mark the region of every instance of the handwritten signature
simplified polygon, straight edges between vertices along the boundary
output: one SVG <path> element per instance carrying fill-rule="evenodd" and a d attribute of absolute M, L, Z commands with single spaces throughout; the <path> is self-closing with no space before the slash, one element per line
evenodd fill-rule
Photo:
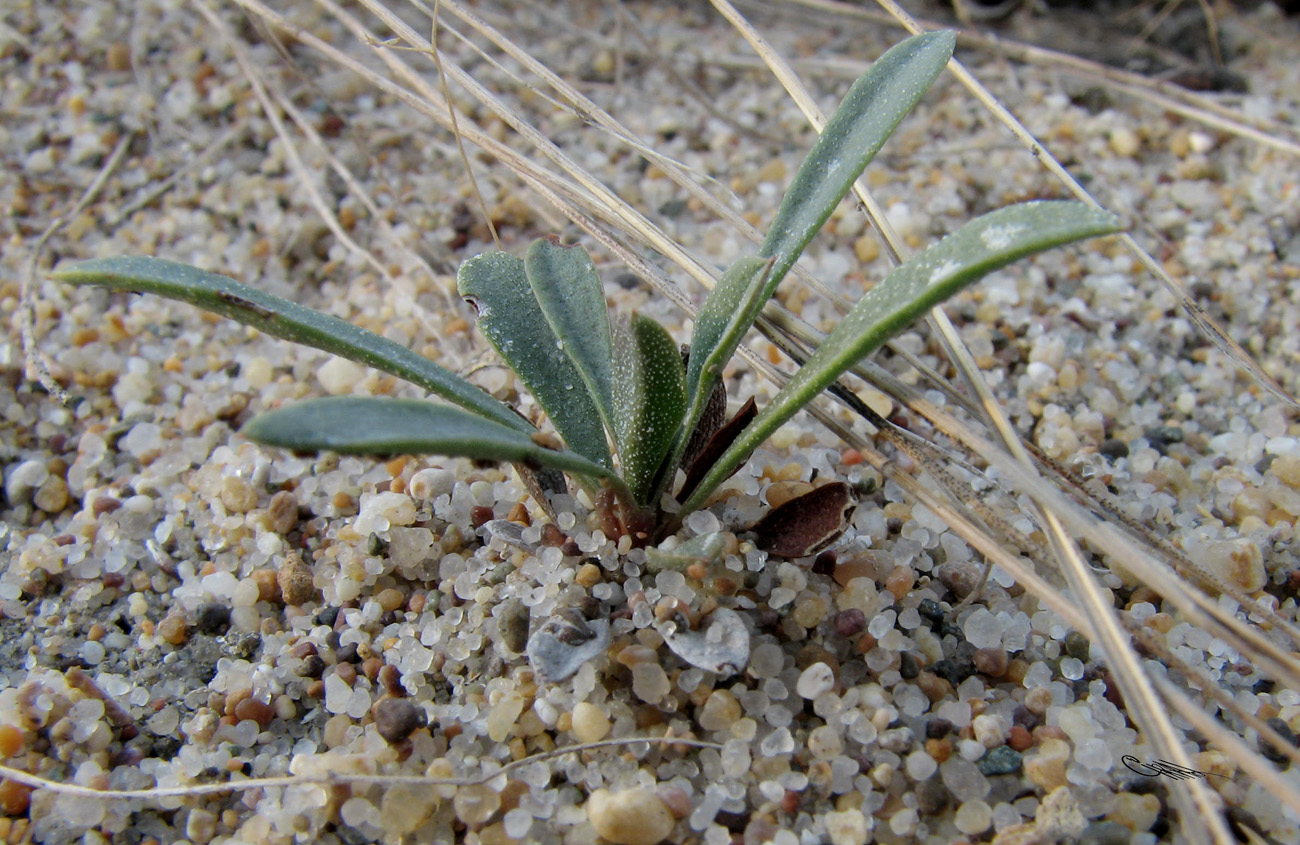
<path fill-rule="evenodd" d="M 1163 760 L 1156 760 L 1149 763 L 1142 763 L 1135 757 L 1131 755 L 1122 755 L 1121 760 L 1128 769 L 1140 775 L 1151 777 L 1166 776 L 1176 779 L 1182 780 L 1213 776 L 1229 778 L 1229 776 L 1220 774 L 1199 771 L 1179 766 Z"/>

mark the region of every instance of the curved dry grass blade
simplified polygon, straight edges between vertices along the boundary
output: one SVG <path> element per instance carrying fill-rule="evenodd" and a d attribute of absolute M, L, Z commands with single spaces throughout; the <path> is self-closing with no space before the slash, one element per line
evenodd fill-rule
<path fill-rule="evenodd" d="M 534 428 L 511 409 L 481 389 L 409 349 L 341 319 L 321 313 L 225 277 L 190 266 L 151 257 L 118 257 L 83 261 L 50 274 L 55 280 L 76 285 L 88 285 L 138 293 L 149 293 L 191 304 L 250 326 L 270 335 L 310 346 L 384 371 L 424 388 L 465 409 L 517 431 L 532 432 Z"/>
<path fill-rule="evenodd" d="M 570 451 L 548 449 L 525 433 L 495 423 L 461 409 L 420 400 L 379 397 L 326 397 L 299 402 L 255 417 L 240 430 L 243 435 L 260 444 L 298 451 L 327 451 L 363 455 L 432 454 L 517 463 L 537 467 L 548 467 L 595 479 L 618 480 L 612 471 Z"/>
<path fill-rule="evenodd" d="M 571 358 L 562 352 L 563 346 L 543 314 L 527 278 L 525 262 L 507 253 L 493 252 L 478 255 L 463 264 L 458 274 L 458 291 L 477 309 L 479 328 L 529 389 L 570 449 L 605 467 L 611 466 L 608 444 L 593 395 L 583 388 L 583 379 Z"/>

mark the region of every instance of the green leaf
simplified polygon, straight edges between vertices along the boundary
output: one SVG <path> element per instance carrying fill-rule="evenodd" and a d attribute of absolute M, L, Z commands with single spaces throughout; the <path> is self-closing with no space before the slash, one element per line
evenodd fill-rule
<path fill-rule="evenodd" d="M 685 407 L 684 374 L 679 351 L 668 332 L 652 319 L 635 313 L 630 320 L 618 320 L 614 329 L 613 396 L 615 429 L 623 477 L 632 491 L 636 502 L 644 506 L 653 506 L 650 497 L 658 487 L 657 482 L 661 472 L 673 472 L 675 465 L 665 466 L 666 457 L 678 433 Z"/>
<path fill-rule="evenodd" d="M 572 452 L 548 449 L 524 433 L 454 407 L 419 400 L 384 397 L 327 397 L 303 401 L 259 415 L 244 426 L 241 433 L 257 443 L 298 451 L 329 451 L 363 455 L 432 454 L 548 467 L 594 478 L 617 479 L 610 470 Z"/>
<path fill-rule="evenodd" d="M 686 393 L 688 404 L 679 435 L 673 449 L 674 466 L 684 451 L 725 367 L 766 302 L 765 284 L 772 265 L 772 261 L 746 256 L 733 262 L 714 287 L 695 320 L 686 372 Z M 663 483 L 671 482 L 671 476 L 666 476 Z"/>
<path fill-rule="evenodd" d="M 794 177 L 758 254 L 776 261 L 767 281 L 763 301 L 768 299 L 810 241 L 904 117 L 916 105 L 951 57 L 957 36 L 949 30 L 916 35 L 891 48 L 854 83 Z"/>
<path fill-rule="evenodd" d="M 310 346 L 387 372 L 426 389 L 466 409 L 518 431 L 529 432 L 535 430 L 522 417 L 478 387 L 407 348 L 343 320 L 313 310 L 240 283 L 232 279 L 183 264 L 149 257 L 117 257 L 84 261 L 50 274 L 55 280 L 71 284 L 99 286 L 115 290 L 154 294 L 189 303 L 253 327 L 267 334 Z"/>
<path fill-rule="evenodd" d="M 607 431 L 613 433 L 611 387 L 612 345 L 607 308 L 601 283 L 587 251 L 578 245 L 563 245 L 555 235 L 533 241 L 525 257 L 525 271 L 534 295 L 549 326 L 580 375 L 595 403 Z"/>
<path fill-rule="evenodd" d="M 502 251 L 477 255 L 463 264 L 458 274 L 458 287 L 461 294 L 476 306 L 480 329 L 532 393 L 570 449 L 603 466 L 611 466 L 608 444 L 597 408 L 572 360 L 559 349 L 560 343 L 546 319 L 528 282 L 524 261 Z"/>
<path fill-rule="evenodd" d="M 979 217 L 899 267 L 864 295 L 823 343 L 721 457 L 682 508 L 683 514 L 701 506 L 716 487 L 763 441 L 854 364 L 930 309 L 981 277 L 1020 258 L 1081 239 L 1119 231 L 1118 221 L 1112 215 L 1072 201 L 1043 201 L 1016 205 Z"/>

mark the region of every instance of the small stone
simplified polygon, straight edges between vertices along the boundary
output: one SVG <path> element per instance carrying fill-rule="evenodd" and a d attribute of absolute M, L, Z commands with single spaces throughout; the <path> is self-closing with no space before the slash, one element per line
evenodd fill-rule
<path fill-rule="evenodd" d="M 30 798 L 33 788 L 14 780 L 5 779 L 0 781 L 0 811 L 6 816 L 13 817 L 26 815 L 30 804 Z"/>
<path fill-rule="evenodd" d="M 189 811 L 185 829 L 187 838 L 193 843 L 206 843 L 212 839 L 216 831 L 217 815 L 209 811 L 195 808 Z"/>
<path fill-rule="evenodd" d="M 964 599 L 977 589 L 981 585 L 984 575 L 983 568 L 977 564 L 966 562 L 959 563 L 945 563 L 938 568 L 938 578 L 958 599 Z"/>
<path fill-rule="evenodd" d="M 497 791 L 485 785 L 472 784 L 458 787 L 453 800 L 453 808 L 457 817 L 466 825 L 477 826 L 486 823 L 500 808 L 501 798 Z"/>
<path fill-rule="evenodd" d="M 224 632 L 230 626 L 231 608 L 225 605 L 216 603 L 208 603 L 200 606 L 194 628 L 201 633 L 211 635 L 218 635 Z"/>
<path fill-rule="evenodd" d="M 669 809 L 652 789 L 636 788 L 615 793 L 599 788 L 591 794 L 586 803 L 588 818 L 597 834 L 615 845 L 656 845 L 671 836 L 675 823 L 674 817 Z"/>
<path fill-rule="evenodd" d="M 380 804 L 380 812 L 383 820 L 385 832 L 390 835 L 407 836 L 423 825 L 431 816 L 441 802 L 437 794 L 432 789 L 402 784 L 397 784 L 386 789 Z"/>
<path fill-rule="evenodd" d="M 275 717 L 275 710 L 272 705 L 250 697 L 242 700 L 236 705 L 234 713 L 236 719 L 242 721 L 247 719 L 257 722 L 260 728 L 266 728 Z"/>
<path fill-rule="evenodd" d="M 796 602 L 792 617 L 797 624 L 806 629 L 813 629 L 825 619 L 829 608 L 827 600 L 820 595 L 809 595 Z"/>
<path fill-rule="evenodd" d="M 1109 145 L 1116 154 L 1123 157 L 1133 157 L 1139 151 L 1141 143 L 1137 133 L 1126 127 L 1119 127 L 1112 131 L 1109 138 Z"/>
<path fill-rule="evenodd" d="M 1021 725 L 1014 725 L 1010 730 L 1007 741 L 1007 745 L 1016 751 L 1023 752 L 1032 747 L 1033 742 L 1032 737 L 1028 729 Z"/>
<path fill-rule="evenodd" d="M 1131 833 L 1141 833 L 1149 830 L 1160 816 L 1162 811 L 1161 801 L 1156 794 L 1138 794 L 1125 792 L 1115 795 L 1115 804 L 1106 817 L 1109 821 L 1117 823 Z"/>
<path fill-rule="evenodd" d="M 874 261 L 879 255 L 880 251 L 880 247 L 878 242 L 874 236 L 869 234 L 865 234 L 854 240 L 853 247 L 855 255 L 860 262 L 864 264 Z"/>
<path fill-rule="evenodd" d="M 835 620 L 836 631 L 839 636 L 847 638 L 852 637 L 864 630 L 868 624 L 863 610 L 856 608 L 851 608 L 837 613 Z"/>
<path fill-rule="evenodd" d="M 953 748 L 953 742 L 948 738 L 944 737 L 942 738 L 932 738 L 925 740 L 923 747 L 927 754 L 933 758 L 936 762 L 941 764 L 947 761 L 951 756 Z"/>
<path fill-rule="evenodd" d="M 351 361 L 337 357 L 332 357 L 317 369 L 317 377 L 326 391 L 333 395 L 341 395 L 351 393 L 353 389 L 365 376 L 365 368 Z"/>
<path fill-rule="evenodd" d="M 981 800 L 964 801 L 955 814 L 954 823 L 958 830 L 967 835 L 977 835 L 987 830 L 992 822 L 992 814 L 991 809 L 987 803 Z"/>
<path fill-rule="evenodd" d="M 981 648 L 976 650 L 972 658 L 976 669 L 983 674 L 992 678 L 1002 678 L 1006 673 L 1009 666 L 1009 658 L 1007 652 L 1000 648 Z"/>
<path fill-rule="evenodd" d="M 123 41 L 115 41 L 110 44 L 106 51 L 106 66 L 109 71 L 120 72 L 130 70 L 132 65 L 130 45 Z"/>
<path fill-rule="evenodd" d="M 497 617 L 497 622 L 503 645 L 510 651 L 516 653 L 523 653 L 528 643 L 529 609 L 522 601 L 516 598 L 511 598 L 502 603 Z"/>
<path fill-rule="evenodd" d="M 572 710 L 572 731 L 575 737 L 582 743 L 593 743 L 604 739 L 608 734 L 611 728 L 611 723 L 609 718 L 601 708 L 588 702 L 579 702 Z"/>
<path fill-rule="evenodd" d="M 723 689 L 715 689 L 709 696 L 700 710 L 697 717 L 698 724 L 706 731 L 728 731 L 734 723 L 742 717 L 743 710 L 739 702 L 730 691 Z"/>
<path fill-rule="evenodd" d="M 21 751 L 25 744 L 24 734 L 21 729 L 10 724 L 0 724 L 0 757 L 12 757 Z"/>
<path fill-rule="evenodd" d="M 1022 757 L 1021 753 L 1008 745 L 1003 745 L 989 751 L 977 762 L 977 766 L 982 774 L 988 776 L 1010 774 L 1020 769 L 1022 764 Z"/>
<path fill-rule="evenodd" d="M 652 662 L 640 662 L 632 665 L 632 692 L 643 701 L 649 704 L 654 704 L 662 700 L 671 690 L 671 685 L 666 673 L 658 663 Z"/>
<path fill-rule="evenodd" d="M 1283 455 L 1275 458 L 1269 466 L 1268 473 L 1274 475 L 1286 485 L 1294 489 L 1300 489 L 1300 456 L 1294 455 Z"/>
<path fill-rule="evenodd" d="M 278 602 L 282 600 L 276 572 L 271 569 L 260 569 L 255 571 L 249 576 L 257 588 L 257 601 Z"/>
<path fill-rule="evenodd" d="M 1049 739 L 1041 744 L 1036 753 L 1024 758 L 1023 763 L 1025 774 L 1032 782 L 1046 791 L 1050 792 L 1066 784 L 1066 770 L 1071 748 L 1068 743 L 1059 739 Z"/>
<path fill-rule="evenodd" d="M 374 706 L 372 713 L 376 727 L 381 737 L 391 744 L 397 744 L 407 739 L 415 731 L 427 725 L 427 717 L 423 708 L 408 698 L 381 698 Z"/>
<path fill-rule="evenodd" d="M 294 493 L 283 489 L 272 496 L 268 505 L 267 512 L 269 522 L 272 529 L 283 535 L 290 533 L 298 524 L 298 503 Z"/>
<path fill-rule="evenodd" d="M 246 513 L 257 506 L 258 496 L 256 489 L 244 479 L 232 476 L 224 479 L 222 485 L 219 496 L 222 503 L 230 513 Z"/>
<path fill-rule="evenodd" d="M 987 748 L 992 748 L 1003 744 L 1006 737 L 1004 731 L 1003 722 L 1000 717 L 990 714 L 982 714 L 973 718 L 972 727 L 976 740 Z"/>
<path fill-rule="evenodd" d="M 831 666 L 819 662 L 810 666 L 802 672 L 796 684 L 796 693 L 801 697 L 808 700 L 814 700 L 824 694 L 833 690 L 836 682 L 835 673 Z"/>
<path fill-rule="evenodd" d="M 1223 580 L 1248 594 L 1261 590 L 1268 581 L 1267 573 L 1264 567 L 1262 553 L 1259 546 L 1248 538 L 1239 538 L 1235 540 L 1208 544 L 1204 558 L 1206 568 Z"/>
<path fill-rule="evenodd" d="M 866 818 L 862 812 L 857 810 L 847 810 L 835 812 L 828 812 L 823 817 L 826 833 L 833 845 L 864 845 L 868 840 L 869 831 L 867 825 Z"/>
<path fill-rule="evenodd" d="M 590 589 L 601 581 L 602 573 L 600 567 L 593 563 L 588 562 L 579 567 L 578 571 L 575 575 L 574 582 L 585 589 Z"/>
<path fill-rule="evenodd" d="M 528 638 L 526 652 L 530 664 L 542 680 L 555 683 L 568 679 L 586 663 L 603 655 L 608 647 L 610 638 L 610 624 L 605 619 L 584 620 L 580 613 L 569 609 L 553 616 Z"/>
<path fill-rule="evenodd" d="M 1078 845 L 1128 845 L 1133 832 L 1128 827 L 1113 821 L 1097 821 L 1088 825 L 1079 836 L 1077 840 Z"/>
<path fill-rule="evenodd" d="M 67 507 L 69 500 L 68 488 L 64 479 L 56 475 L 52 475 L 45 480 L 37 490 L 33 498 L 33 505 L 49 514 L 57 514 Z"/>
<path fill-rule="evenodd" d="M 889 572 L 885 579 L 885 589 L 895 596 L 895 601 L 900 601 L 910 592 L 915 582 L 916 575 L 911 568 L 906 566 L 898 566 Z"/>
<path fill-rule="evenodd" d="M 393 588 L 388 588 L 381 591 L 375 596 L 375 600 L 385 612 L 390 612 L 395 611 L 405 604 L 405 597 L 400 590 Z"/>
<path fill-rule="evenodd" d="M 1088 638 L 1077 631 L 1071 631 L 1067 633 L 1063 642 L 1065 652 L 1069 656 L 1085 662 L 1089 660 L 1090 644 Z"/>
<path fill-rule="evenodd" d="M 188 625 L 183 615 L 176 612 L 172 612 L 157 624 L 155 631 L 155 635 L 174 646 L 184 645 L 188 638 Z"/>
<path fill-rule="evenodd" d="M 523 712 L 526 703 L 523 697 L 516 693 L 512 692 L 503 696 L 494 704 L 489 712 L 487 720 L 487 727 L 489 738 L 494 742 L 500 743 L 505 741 L 513 735 L 515 726 Z"/>
<path fill-rule="evenodd" d="M 717 608 L 699 628 L 692 629 L 666 623 L 656 626 L 671 651 L 690 665 L 727 678 L 745 669 L 750 657 L 750 633 L 739 614 L 728 608 Z"/>
<path fill-rule="evenodd" d="M 915 784 L 915 792 L 917 799 L 917 808 L 924 816 L 935 816 L 942 812 L 948 805 L 952 798 L 951 794 L 939 778 L 932 777 Z"/>
<path fill-rule="evenodd" d="M 285 605 L 298 606 L 313 600 L 316 594 L 312 570 L 297 553 L 290 552 L 277 572 L 277 579 Z"/>

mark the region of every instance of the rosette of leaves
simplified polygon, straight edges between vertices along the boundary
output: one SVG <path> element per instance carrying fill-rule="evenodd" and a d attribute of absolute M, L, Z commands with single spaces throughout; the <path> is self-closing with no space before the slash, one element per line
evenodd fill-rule
<path fill-rule="evenodd" d="M 556 444 L 512 409 L 464 379 L 407 349 L 359 327 L 193 267 L 150 258 L 120 257 L 82 262 L 53 274 L 60 281 L 163 295 L 195 304 L 268 333 L 373 366 L 428 390 L 445 402 L 379 397 L 334 397 L 307 400 L 257 416 L 242 431 L 255 442 L 301 451 L 327 450 L 366 455 L 435 454 L 514 463 L 543 502 L 558 470 L 590 493 L 608 519 L 607 531 L 645 535 L 662 522 L 661 505 L 668 494 L 680 501 L 679 515 L 699 508 L 766 438 L 849 368 L 932 307 L 995 269 L 1038 251 L 1118 229 L 1113 216 L 1076 202 L 1031 202 L 1005 208 L 975 219 L 892 272 L 869 290 L 771 402 L 759 412 L 751 403 L 729 423 L 722 425 L 719 398 L 723 370 L 784 276 L 908 111 L 917 103 L 952 55 L 954 35 L 943 31 L 909 38 L 886 53 L 853 85 L 799 169 L 756 255 L 739 259 L 724 271 L 696 318 L 687 356 L 661 325 L 641 314 L 609 316 L 600 280 L 586 251 L 552 237 L 535 241 L 522 258 L 502 252 L 478 255 L 461 266 L 459 292 L 475 305 L 483 332 L 542 407 L 563 444 Z M 688 477 L 680 489 L 670 489 L 680 466 Z"/>

